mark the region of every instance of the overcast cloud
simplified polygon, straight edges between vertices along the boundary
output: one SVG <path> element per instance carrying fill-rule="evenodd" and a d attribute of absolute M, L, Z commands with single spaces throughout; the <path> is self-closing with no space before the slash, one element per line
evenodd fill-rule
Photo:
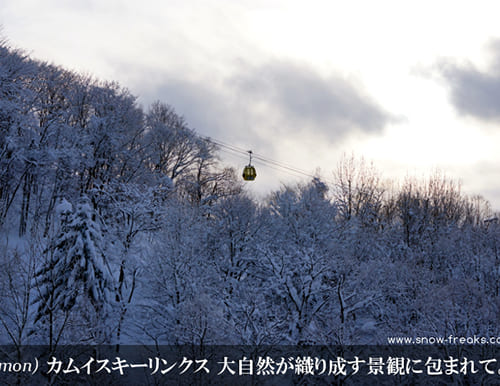
<path fill-rule="evenodd" d="M 289 62 L 273 62 L 256 67 L 242 66 L 239 72 L 226 79 L 201 83 L 181 79 L 170 74 L 156 74 L 157 83 L 144 88 L 137 84 L 133 88 L 141 88 L 140 93 L 145 100 L 158 99 L 169 101 L 180 108 L 199 123 L 206 122 L 209 117 L 218 121 L 217 116 L 224 110 L 224 106 L 238 110 L 233 113 L 239 118 L 244 111 L 248 111 L 245 118 L 258 122 L 267 121 L 286 126 L 288 130 L 312 129 L 315 133 L 331 133 L 337 135 L 345 135 L 354 130 L 380 133 L 386 124 L 392 119 L 390 114 L 385 111 L 354 85 L 339 76 L 323 77 L 313 68 Z"/>
<path fill-rule="evenodd" d="M 496 122 L 500 122 L 500 40 L 495 40 L 489 45 L 492 58 L 489 68 L 482 70 L 478 69 L 474 64 L 469 61 L 465 63 L 457 63 L 456 60 L 442 60 L 438 67 L 438 72 L 443 76 L 449 90 L 449 97 L 451 102 L 455 108 L 460 114 L 477 118 L 482 120 Z"/>
<path fill-rule="evenodd" d="M 233 78 L 239 93 L 251 102 L 266 106 L 267 113 L 275 116 L 290 129 L 299 129 L 303 127 L 310 129 L 313 134 L 329 134 L 337 136 L 343 136 L 353 131 L 381 132 L 386 123 L 390 120 L 390 116 L 369 97 L 347 80 L 335 74 L 326 78 L 310 67 L 290 62 L 273 62 L 261 66 L 246 68 Z"/>

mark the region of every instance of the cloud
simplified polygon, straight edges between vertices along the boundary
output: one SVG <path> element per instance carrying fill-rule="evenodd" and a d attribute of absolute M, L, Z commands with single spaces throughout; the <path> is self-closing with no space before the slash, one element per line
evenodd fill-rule
<path fill-rule="evenodd" d="M 167 102 L 183 114 L 191 125 L 203 129 L 209 128 L 210 133 L 251 132 L 260 136 L 307 133 L 311 135 L 321 136 L 327 140 L 336 141 L 353 133 L 379 133 L 394 118 L 359 88 L 347 80 L 337 75 L 325 77 L 313 68 L 291 62 L 273 61 L 261 65 L 253 66 L 241 62 L 227 74 L 217 72 L 191 80 L 187 74 L 158 72 L 150 84 L 138 83 L 132 89 L 137 89 L 147 103 L 157 99 Z M 135 74 L 148 72 L 151 80 L 151 71 L 143 70 L 134 70 Z"/>
<path fill-rule="evenodd" d="M 288 129 L 297 130 L 302 127 L 310 130 L 314 133 L 332 134 L 344 136 L 353 131 L 359 131 L 372 133 L 381 131 L 392 118 L 368 96 L 347 80 L 337 75 L 333 75 L 326 77 L 311 67 L 291 62 L 275 61 L 259 66 L 247 66 L 231 79 L 239 95 L 246 100 L 261 106 L 260 110 L 277 120 L 285 124 Z"/>
<path fill-rule="evenodd" d="M 442 76 L 448 87 L 450 101 L 459 114 L 466 116 L 470 116 L 484 121 L 495 122 L 500 122 L 500 41 L 495 41 L 490 44 L 490 50 L 493 56 L 492 64 L 487 71 L 481 71 L 473 64 L 469 62 L 464 63 L 460 63 L 450 60 L 441 60 L 437 67 L 438 74 Z"/>
<path fill-rule="evenodd" d="M 220 90 L 216 86 L 199 81 L 186 78 L 185 80 L 181 76 L 161 75 L 157 77 L 161 79 L 156 85 L 145 85 L 143 89 L 140 85 L 141 100 L 148 104 L 155 100 L 159 100 L 171 105 L 180 115 L 183 115 L 189 125 L 198 130 L 202 134 L 217 136 L 218 135 L 223 135 L 223 131 L 227 131 L 228 127 L 241 128 L 243 124 L 239 123 L 234 126 L 238 116 L 242 118 L 242 111 L 237 111 L 230 108 L 231 100 L 224 100 L 228 97 L 226 90 Z"/>

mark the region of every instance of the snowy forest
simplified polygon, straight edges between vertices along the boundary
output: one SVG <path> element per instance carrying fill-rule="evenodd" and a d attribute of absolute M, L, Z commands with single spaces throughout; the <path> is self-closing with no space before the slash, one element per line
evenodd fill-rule
<path fill-rule="evenodd" d="M 207 345 L 386 344 L 388 336 L 498 336 L 499 308 L 500 230 L 495 213 L 484 198 L 463 194 L 458 182 L 437 171 L 426 178 L 408 177 L 401 181 L 387 181 L 372 164 L 354 156 L 344 156 L 324 180 L 321 176 L 299 184 L 285 185 L 260 202 L 247 193 L 239 170 L 222 166 L 217 145 L 197 133 L 175 109 L 175 101 L 158 101 L 145 108 L 139 105 L 136 97 L 116 82 L 104 81 L 31 58 L 26 52 L 12 47 L 5 40 L 0 43 L 0 303 L 0 344 L 43 344 L 52 347 L 65 344 L 184 344 Z"/>

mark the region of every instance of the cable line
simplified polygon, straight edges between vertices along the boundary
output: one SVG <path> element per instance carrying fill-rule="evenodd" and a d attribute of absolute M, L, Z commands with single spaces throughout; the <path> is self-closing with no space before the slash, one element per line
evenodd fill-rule
<path fill-rule="evenodd" d="M 276 170 L 280 172 L 282 172 L 286 173 L 295 177 L 299 177 L 304 176 L 304 173 L 302 173 L 294 172 L 286 170 L 283 170 L 283 168 L 274 166 L 271 164 L 266 163 L 260 160 L 257 163 L 262 166 Z M 221 148 L 220 150 L 226 153 L 235 155 L 233 154 L 235 153 L 231 150 L 225 149 L 226 148 Z M 309 177 L 313 178 L 315 177 L 310 175 L 306 174 L 305 175 Z M 255 158 L 255 154 L 253 157 Z M 240 154 L 239 151 L 238 154 Z"/>
<path fill-rule="evenodd" d="M 315 178 L 315 176 L 305 171 L 284 163 L 270 159 L 261 155 L 252 152 L 252 157 L 257 160 L 258 160 L 266 166 L 279 171 L 285 172 L 294 176 L 301 175 L 311 178 Z M 223 150 L 225 149 L 226 152 L 232 152 L 241 155 L 248 156 L 249 151 L 234 145 L 229 144 L 222 141 L 218 140 L 208 137 L 204 139 L 219 146 Z"/>

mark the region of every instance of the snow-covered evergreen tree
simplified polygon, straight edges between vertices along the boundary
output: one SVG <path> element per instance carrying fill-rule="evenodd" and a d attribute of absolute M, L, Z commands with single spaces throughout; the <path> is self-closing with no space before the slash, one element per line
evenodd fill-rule
<path fill-rule="evenodd" d="M 113 290 L 113 280 L 105 257 L 102 252 L 100 245 L 102 236 L 99 224 L 95 218 L 95 213 L 86 197 L 82 197 L 76 206 L 76 210 L 68 215 L 69 208 L 65 204 L 65 210 L 61 215 L 61 226 L 60 231 L 51 244 L 48 251 L 50 257 L 47 261 L 36 273 L 36 286 L 38 293 L 38 307 L 36 320 L 57 310 L 68 311 L 82 298 L 87 298 L 98 313 L 102 312 L 110 301 Z"/>

